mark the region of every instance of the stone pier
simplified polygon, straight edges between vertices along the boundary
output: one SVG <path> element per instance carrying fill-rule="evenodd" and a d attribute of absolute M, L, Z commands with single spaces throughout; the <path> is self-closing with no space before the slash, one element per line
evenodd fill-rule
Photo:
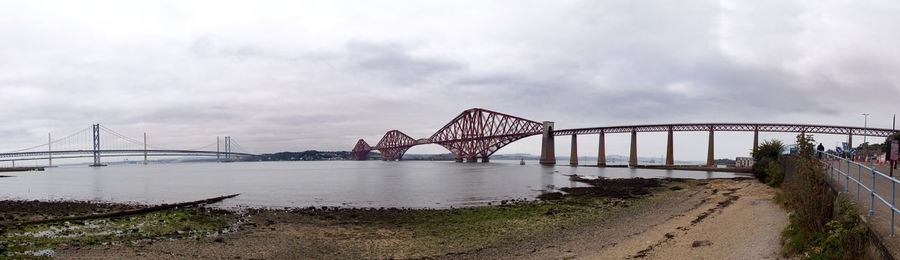
<path fill-rule="evenodd" d="M 629 164 L 632 167 L 637 166 L 638 162 L 637 153 L 637 135 L 636 131 L 632 128 L 631 137 L 631 146 Z"/>
<path fill-rule="evenodd" d="M 667 146 L 667 150 L 666 163 L 665 161 L 666 166 L 674 166 L 674 162 L 673 141 L 673 127 L 669 125 L 668 132 Z"/>
<path fill-rule="evenodd" d="M 752 152 L 755 153 L 758 149 L 758 143 L 759 145 L 758 138 L 758 126 L 755 126 L 754 128 L 753 145 Z"/>
<path fill-rule="evenodd" d="M 540 164 L 547 165 L 555 165 L 556 163 L 555 153 L 554 146 L 554 137 L 553 135 L 554 123 L 550 121 L 544 121 L 543 123 L 542 146 Z"/>
<path fill-rule="evenodd" d="M 573 134 L 571 138 L 571 146 L 570 161 L 570 165 L 575 166 L 579 165 L 578 164 L 577 151 L 577 135 Z"/>
<path fill-rule="evenodd" d="M 605 148 L 605 139 L 604 135 L 605 135 L 603 131 L 601 131 L 599 135 L 599 139 L 598 144 L 599 142 L 598 155 L 598 166 L 602 167 L 606 167 Z"/>
<path fill-rule="evenodd" d="M 708 151 L 707 166 L 714 166 L 714 132 L 712 124 L 711 126 L 710 124 L 709 133 Z"/>

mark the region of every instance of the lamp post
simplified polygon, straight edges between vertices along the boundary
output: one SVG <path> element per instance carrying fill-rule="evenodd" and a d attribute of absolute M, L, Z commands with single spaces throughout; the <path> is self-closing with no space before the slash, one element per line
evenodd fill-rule
<path fill-rule="evenodd" d="M 864 113 L 862 114 L 864 117 L 864 134 L 863 132 L 864 140 L 864 150 L 865 148 L 864 155 L 864 162 L 868 162 L 868 144 L 866 140 L 867 134 L 867 119 L 869 115 L 868 113 Z"/>

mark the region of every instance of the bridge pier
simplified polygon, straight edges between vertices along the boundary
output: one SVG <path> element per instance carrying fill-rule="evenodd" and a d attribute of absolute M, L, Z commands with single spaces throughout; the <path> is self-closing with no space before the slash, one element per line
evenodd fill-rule
<path fill-rule="evenodd" d="M 571 137 L 571 144 L 570 161 L 570 165 L 575 166 L 579 165 L 578 164 L 577 151 L 577 135 L 573 134 Z"/>
<path fill-rule="evenodd" d="M 849 132 L 848 139 L 848 149 L 844 152 L 847 154 L 847 158 L 851 158 L 850 155 L 850 150 L 853 149 L 853 140 L 852 129 L 847 131 Z"/>
<path fill-rule="evenodd" d="M 466 158 L 466 162 L 469 163 L 475 163 L 479 160 L 478 159 L 477 157 L 472 157 L 474 158 Z"/>
<path fill-rule="evenodd" d="M 713 127 L 711 124 L 709 127 L 709 134 L 708 151 L 707 166 L 714 166 L 714 132 Z"/>
<path fill-rule="evenodd" d="M 482 163 L 489 163 L 490 161 L 489 157 L 483 157 L 482 159 Z"/>
<path fill-rule="evenodd" d="M 52 134 L 48 133 L 48 163 L 49 167 L 53 167 L 52 160 L 52 140 L 51 135 Z"/>
<path fill-rule="evenodd" d="M 143 142 L 144 153 L 143 164 L 146 165 L 148 164 L 148 160 L 147 143 L 147 135 L 145 131 L 143 136 L 144 138 L 144 144 Z"/>
<path fill-rule="evenodd" d="M 668 129 L 667 149 L 667 153 L 665 165 L 668 166 L 674 166 L 673 143 L 673 126 L 669 126 Z"/>
<path fill-rule="evenodd" d="M 461 163 L 464 162 L 464 158 L 457 158 L 455 159 L 457 163 Z"/>
<path fill-rule="evenodd" d="M 554 123 L 550 121 L 544 121 L 543 123 L 542 146 L 540 164 L 545 165 L 555 165 L 556 163 L 555 153 L 554 146 L 554 134 L 553 136 Z"/>
<path fill-rule="evenodd" d="M 599 142 L 598 155 L 598 166 L 601 167 L 605 167 L 606 165 L 605 150 L 605 139 L 604 135 L 605 135 L 603 131 L 602 130 L 599 134 L 599 139 L 598 144 Z"/>
<path fill-rule="evenodd" d="M 630 167 L 634 167 L 638 165 L 637 150 L 637 137 L 636 130 L 632 128 L 631 137 L 631 148 L 630 152 L 629 165 Z"/>
<path fill-rule="evenodd" d="M 225 161 L 231 162 L 231 137 L 229 136 L 225 136 L 225 142 L 224 146 L 225 152 Z"/>
<path fill-rule="evenodd" d="M 751 157 L 758 151 L 758 127 L 759 129 L 758 125 L 756 126 L 754 126 L 753 147 Z"/>

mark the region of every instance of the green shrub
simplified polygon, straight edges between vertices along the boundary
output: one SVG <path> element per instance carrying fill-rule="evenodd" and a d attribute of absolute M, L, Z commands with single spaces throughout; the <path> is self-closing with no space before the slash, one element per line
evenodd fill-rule
<path fill-rule="evenodd" d="M 861 259 L 864 253 L 863 249 L 868 240 L 866 228 L 859 221 L 858 214 L 850 203 L 830 189 L 823 174 L 825 168 L 815 159 L 814 141 L 812 137 L 802 134 L 797 136 L 797 142 L 800 150 L 796 162 L 796 178 L 784 183 L 782 193 L 779 197 L 792 212 L 789 226 L 782 232 L 783 236 L 786 254 L 802 254 L 807 259 Z"/>
<path fill-rule="evenodd" d="M 780 163 L 781 161 L 781 152 L 785 146 L 780 140 L 767 140 L 762 143 L 752 154 L 755 162 L 752 171 L 753 175 L 759 180 L 772 186 L 776 187 L 780 186 L 784 178 Z"/>
<path fill-rule="evenodd" d="M 756 151 L 752 152 L 752 156 L 757 162 L 763 158 L 769 158 L 776 159 L 781 157 L 781 153 L 785 146 L 780 140 L 769 140 L 765 141 L 758 147 Z"/>
<path fill-rule="evenodd" d="M 771 162 L 772 164 L 772 159 L 768 158 L 763 158 L 759 160 L 756 160 L 752 168 L 752 172 L 754 176 L 761 182 L 765 183 L 769 183 L 770 179 L 768 174 L 766 170 Z"/>
<path fill-rule="evenodd" d="M 780 187 L 784 179 L 784 172 L 782 168 L 780 163 L 775 161 L 769 161 L 769 162 L 765 170 L 765 172 L 768 177 L 767 184 L 773 187 Z"/>

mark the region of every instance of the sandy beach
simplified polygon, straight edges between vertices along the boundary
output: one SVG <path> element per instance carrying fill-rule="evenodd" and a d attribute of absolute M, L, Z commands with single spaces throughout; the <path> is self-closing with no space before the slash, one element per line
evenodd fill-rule
<path fill-rule="evenodd" d="M 723 179 L 703 180 L 663 179 L 601 180 L 577 180 L 593 185 L 589 187 L 563 189 L 564 193 L 548 195 L 546 201 L 510 201 L 492 206 L 458 209 L 363 209 L 341 208 L 253 209 L 234 211 L 214 210 L 200 206 L 169 209 L 127 216 L 59 222 L 52 219 L 138 209 L 146 206 L 76 202 L 0 201 L 1 244 L 5 255 L 38 255 L 77 259 L 132 258 L 154 259 L 183 258 L 279 259 L 288 258 L 331 259 L 385 258 L 534 259 L 584 259 L 675 258 L 680 259 L 777 258 L 780 245 L 780 232 L 787 224 L 787 213 L 771 201 L 774 190 L 752 179 Z"/>

